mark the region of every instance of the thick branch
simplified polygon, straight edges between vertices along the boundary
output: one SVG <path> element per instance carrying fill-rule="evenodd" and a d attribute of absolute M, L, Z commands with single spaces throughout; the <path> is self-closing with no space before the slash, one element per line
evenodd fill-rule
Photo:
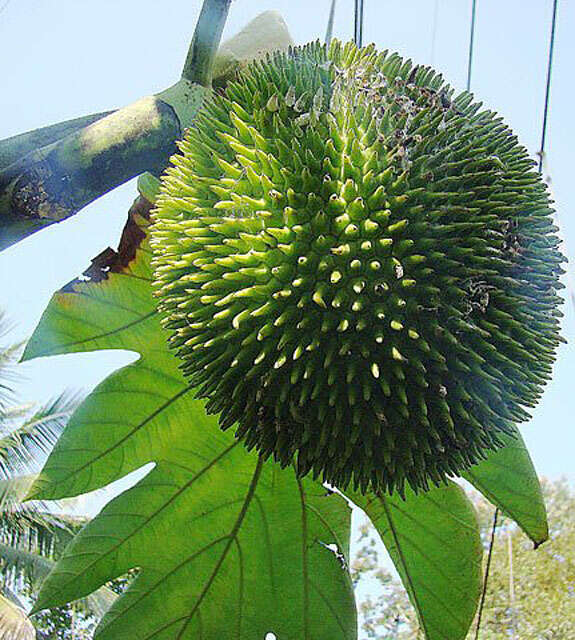
<path fill-rule="evenodd" d="M 18 160 L 3 168 L 0 162 L 0 251 L 40 229 L 73 215 L 90 202 L 136 175 L 149 171 L 160 174 L 175 149 L 174 142 L 192 122 L 207 90 L 192 78 L 207 78 L 208 59 L 196 39 L 192 41 L 182 80 L 156 96 L 145 98 L 118 111 L 88 116 L 17 136 L 0 142 L 0 152 L 5 156 L 18 154 Z M 292 42 L 283 19 L 277 12 L 265 12 L 256 18 L 234 37 L 222 45 L 214 63 L 214 85 L 221 87 L 248 61 L 278 49 L 286 50 Z M 223 5 L 229 6 L 230 0 L 207 0 L 206 5 L 218 8 L 223 21 Z M 23 157 L 17 152 L 18 144 L 24 152 L 43 139 L 48 145 L 35 149 Z M 207 25 L 218 38 L 224 23 L 217 26 Z M 205 37 L 200 33 L 199 40 Z"/>
<path fill-rule="evenodd" d="M 145 171 L 161 172 L 171 154 L 176 150 L 175 141 L 181 134 L 181 125 L 173 108 L 157 97 L 148 97 L 109 115 L 49 146 L 29 154 L 0 173 L 0 224 L 3 230 L 0 240 L 1 249 L 45 226 L 60 221 L 75 213 L 102 194 Z"/>
<path fill-rule="evenodd" d="M 100 119 L 112 113 L 112 111 L 108 111 L 77 118 L 66 121 L 17 135 L 0 141 L 0 170 L 17 161 L 24 156 L 35 150 L 51 144 L 80 129 L 87 126 Z"/>
<path fill-rule="evenodd" d="M 205 0 L 202 8 L 182 73 L 182 78 L 206 87 L 211 85 L 214 61 L 230 6 L 232 0 Z"/>

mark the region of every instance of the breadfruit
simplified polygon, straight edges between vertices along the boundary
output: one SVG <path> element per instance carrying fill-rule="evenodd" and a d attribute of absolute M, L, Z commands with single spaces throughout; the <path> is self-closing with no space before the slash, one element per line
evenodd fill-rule
<path fill-rule="evenodd" d="M 374 48 L 334 42 L 329 48 L 314 43 L 252 64 L 221 93 L 210 98 L 182 142 L 163 180 L 152 235 L 156 291 L 164 324 L 185 376 L 225 429 L 233 428 L 247 448 L 339 487 L 403 493 L 407 482 L 416 491 L 463 472 L 502 444 L 501 436 L 529 417 L 525 409 L 535 405 L 551 372 L 559 336 L 561 255 L 548 192 L 527 153 L 498 115 L 479 106 L 468 92 L 458 95 L 431 69 Z"/>

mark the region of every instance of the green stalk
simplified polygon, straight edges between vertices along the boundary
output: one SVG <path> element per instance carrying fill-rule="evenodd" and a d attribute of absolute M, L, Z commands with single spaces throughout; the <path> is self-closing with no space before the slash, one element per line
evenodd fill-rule
<path fill-rule="evenodd" d="M 112 113 L 112 111 L 107 111 L 76 118 L 30 131 L 10 137 L 0 141 L 0 170 L 17 161 L 24 156 L 33 151 L 51 144 L 82 128 L 87 126 L 100 119 Z"/>
<path fill-rule="evenodd" d="M 182 73 L 182 78 L 203 86 L 211 86 L 212 72 L 217 51 L 230 6 L 232 0 L 205 0 L 195 30 Z"/>
<path fill-rule="evenodd" d="M 188 53 L 181 80 L 173 86 L 157 95 L 144 98 L 129 106 L 114 112 L 43 147 L 35 150 L 0 170 L 0 250 L 15 243 L 43 227 L 66 219 L 100 196 L 130 179 L 146 171 L 159 175 L 176 149 L 175 141 L 191 123 L 211 85 L 211 73 L 231 0 L 205 0 Z"/>

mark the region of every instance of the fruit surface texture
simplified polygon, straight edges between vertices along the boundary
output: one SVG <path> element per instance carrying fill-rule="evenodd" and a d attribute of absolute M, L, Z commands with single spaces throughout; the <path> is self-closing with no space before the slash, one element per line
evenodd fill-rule
<path fill-rule="evenodd" d="M 527 153 L 499 116 L 475 103 L 469 92 L 457 96 L 432 69 L 375 49 L 334 42 L 329 48 L 313 43 L 253 64 L 202 108 L 195 127 L 188 131 L 164 178 L 153 230 L 155 285 L 163 321 L 187 379 L 207 401 L 207 411 L 220 413 L 221 428 L 234 428 L 247 447 L 342 488 L 351 483 L 360 488 L 402 493 L 407 483 L 417 491 L 461 473 L 501 445 L 500 435 L 528 417 L 526 409 L 535 405 L 552 368 L 559 337 L 561 255 L 547 190 Z"/>

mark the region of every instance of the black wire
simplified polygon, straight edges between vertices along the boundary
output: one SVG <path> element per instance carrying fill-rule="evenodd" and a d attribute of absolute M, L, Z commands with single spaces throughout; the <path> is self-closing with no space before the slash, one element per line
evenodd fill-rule
<path fill-rule="evenodd" d="M 475 640 L 479 640 L 479 637 L 481 621 L 486 595 L 491 562 L 497 524 L 499 509 L 496 507 L 494 515 L 487 561 L 480 603 L 478 611 L 477 624 L 476 629 Z"/>
<path fill-rule="evenodd" d="M 475 25 L 476 19 L 476 0 L 472 0 L 471 21 L 469 47 L 466 90 L 470 92 L 472 65 L 473 61 L 474 45 Z"/>
<path fill-rule="evenodd" d="M 364 9 L 364 4 L 363 0 L 355 0 L 354 29 L 354 40 L 357 47 L 362 47 L 363 35 Z"/>
<path fill-rule="evenodd" d="M 490 570 L 498 516 L 499 511 L 497 506 L 494 513 L 493 523 L 483 584 L 480 603 L 478 608 L 477 621 L 475 640 L 479 640 L 480 627 L 486 596 Z M 476 7 L 476 0 L 472 0 L 470 36 L 467 76 L 467 91 L 470 91 L 471 83 L 471 75 L 473 60 L 475 27 Z"/>
<path fill-rule="evenodd" d="M 539 165 L 538 170 L 540 175 L 542 173 L 545 148 L 547 126 L 549 105 L 552 70 L 554 45 L 555 37 L 558 0 L 554 0 L 553 5 L 553 9 L 549 47 L 547 73 L 545 96 L 544 111 L 542 130 L 541 143 L 539 153 Z"/>

